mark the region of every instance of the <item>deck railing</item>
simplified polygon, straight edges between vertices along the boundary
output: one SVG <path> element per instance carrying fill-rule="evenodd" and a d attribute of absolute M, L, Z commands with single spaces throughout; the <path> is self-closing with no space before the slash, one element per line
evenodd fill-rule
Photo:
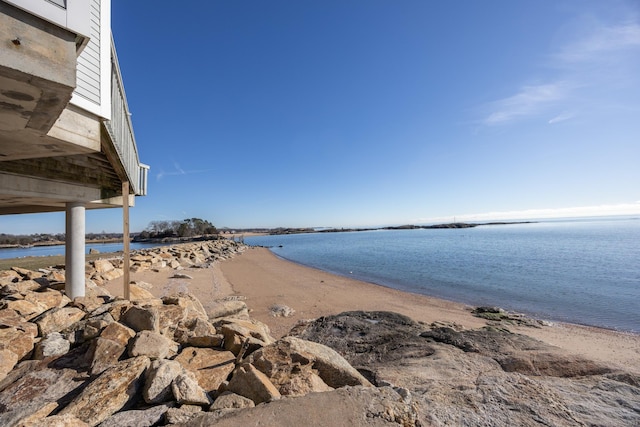
<path fill-rule="evenodd" d="M 111 59 L 111 119 L 104 122 L 114 146 L 118 154 L 134 195 L 146 195 L 147 189 L 147 174 L 149 167 L 140 163 L 129 110 L 116 52 L 115 47 L 112 40 Z"/>

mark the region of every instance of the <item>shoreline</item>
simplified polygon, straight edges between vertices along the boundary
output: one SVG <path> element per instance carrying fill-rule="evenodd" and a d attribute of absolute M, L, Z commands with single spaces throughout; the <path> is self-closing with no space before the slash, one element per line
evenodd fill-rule
<path fill-rule="evenodd" d="M 298 322 L 349 311 L 391 311 L 405 315 L 419 322 L 456 328 L 477 329 L 488 325 L 487 320 L 473 316 L 471 306 L 461 303 L 403 291 L 330 273 L 283 259 L 264 247 L 248 247 L 244 252 L 226 260 L 216 262 L 209 268 L 189 268 L 184 270 L 191 278 L 176 278 L 172 269 L 149 270 L 131 273 L 131 281 L 143 281 L 152 284 L 151 293 L 160 298 L 171 293 L 188 291 L 198 298 L 207 309 L 215 300 L 229 297 L 242 298 L 247 304 L 251 317 L 268 325 L 274 337 L 278 338 L 287 334 Z M 640 335 L 601 328 L 568 323 L 557 322 L 537 328 L 513 325 L 497 325 L 514 333 L 526 335 L 562 349 L 568 353 L 640 373 L 640 366 L 636 365 L 640 357 Z M 295 311 L 291 317 L 275 317 L 272 310 L 273 306 L 286 306 Z M 104 285 L 114 295 L 122 295 L 122 279 L 116 279 Z"/>
<path fill-rule="evenodd" d="M 405 289 L 400 289 L 391 285 L 372 281 L 365 278 L 334 271 L 327 270 L 287 258 L 276 253 L 270 250 L 276 246 L 266 246 L 258 245 L 253 248 L 262 248 L 267 250 L 279 260 L 286 262 L 295 264 L 303 267 L 328 273 L 329 274 L 382 287 L 388 289 L 396 290 L 404 293 L 436 299 L 464 305 L 471 308 L 480 307 L 494 307 L 502 309 L 510 313 L 523 315 L 527 318 L 546 323 L 557 325 L 567 325 L 606 331 L 614 333 L 627 334 L 634 336 L 640 336 L 640 331 L 620 329 L 596 324 L 582 323 L 576 321 L 556 319 L 531 311 L 514 309 L 500 305 L 494 305 L 493 302 L 485 303 L 475 302 L 468 302 L 447 298 L 449 297 L 428 294 Z"/>
<path fill-rule="evenodd" d="M 235 295 L 243 295 L 253 317 L 268 324 L 275 336 L 285 335 L 298 321 L 348 311 L 394 311 L 426 324 L 436 323 L 471 329 L 487 326 L 487 320 L 471 315 L 471 306 L 461 303 L 398 290 L 337 275 L 280 258 L 266 248 L 250 248 L 240 255 L 216 264 L 222 277 L 217 278 L 229 285 Z M 640 334 L 561 322 L 554 322 L 550 325 L 537 328 L 524 326 L 502 325 L 513 332 L 527 335 L 575 354 L 599 361 L 626 367 L 635 366 L 640 358 Z M 270 307 L 277 304 L 286 305 L 296 311 L 293 316 L 286 318 L 272 316 Z"/>

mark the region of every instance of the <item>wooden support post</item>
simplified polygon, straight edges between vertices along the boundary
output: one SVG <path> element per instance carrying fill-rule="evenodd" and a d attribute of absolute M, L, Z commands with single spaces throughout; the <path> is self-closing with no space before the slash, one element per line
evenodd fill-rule
<path fill-rule="evenodd" d="M 130 300 L 130 241 L 129 218 L 129 182 L 125 180 L 122 184 L 123 210 L 123 268 L 124 274 L 123 278 L 124 284 L 124 297 L 126 300 Z"/>

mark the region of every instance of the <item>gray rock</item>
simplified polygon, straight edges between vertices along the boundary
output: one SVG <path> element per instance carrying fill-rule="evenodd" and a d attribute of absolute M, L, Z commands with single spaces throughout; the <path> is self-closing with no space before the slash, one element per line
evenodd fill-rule
<path fill-rule="evenodd" d="M 142 396 L 147 403 L 156 404 L 171 400 L 173 396 L 171 386 L 174 379 L 185 370 L 179 362 L 170 360 L 154 360 L 151 364 L 150 368 L 145 372 L 145 383 L 142 392 Z"/>
<path fill-rule="evenodd" d="M 205 405 L 209 406 L 212 402 L 211 399 L 205 391 L 200 387 L 194 373 L 187 371 L 185 371 L 175 377 L 171 385 L 172 392 L 176 400 L 179 404 L 196 405 Z"/>
<path fill-rule="evenodd" d="M 218 300 L 209 304 L 207 307 L 209 318 L 212 319 L 224 317 L 243 316 L 248 315 L 248 310 L 245 302 L 238 300 Z"/>
<path fill-rule="evenodd" d="M 157 332 L 159 331 L 159 315 L 157 307 L 151 306 L 139 307 L 137 306 L 131 306 L 124 314 L 121 320 L 127 326 L 137 332 L 147 330 Z"/>
<path fill-rule="evenodd" d="M 49 402 L 40 400 L 38 401 L 24 403 L 6 413 L 0 414 L 0 424 L 4 427 L 25 426 L 34 423 L 39 423 L 36 425 L 43 425 L 42 419 L 51 413 L 58 405 L 54 402 Z"/>
<path fill-rule="evenodd" d="M 199 317 L 188 319 L 180 322 L 174 332 L 174 339 L 178 342 L 184 345 L 199 347 L 218 347 L 222 345 L 223 337 L 222 335 L 217 333 L 216 328 L 208 321 Z"/>
<path fill-rule="evenodd" d="M 183 405 L 178 408 L 171 408 L 166 412 L 165 417 L 166 422 L 170 425 L 177 424 L 185 423 L 185 425 L 190 425 L 189 422 L 194 418 L 199 415 L 202 411 L 202 407 L 197 405 Z"/>
<path fill-rule="evenodd" d="M 275 304 L 270 307 L 270 312 L 271 316 L 276 317 L 291 317 L 296 312 L 293 309 L 283 304 Z"/>
<path fill-rule="evenodd" d="M 99 427 L 149 427 L 157 425 L 160 423 L 167 412 L 172 406 L 168 405 L 158 405 L 142 410 L 132 410 L 122 411 L 115 414 L 108 418 L 99 425 Z"/>
<path fill-rule="evenodd" d="M 71 344 L 80 344 L 90 340 L 100 335 L 102 330 L 110 324 L 114 322 L 113 316 L 107 312 L 98 316 L 94 316 L 74 323 L 62 331 L 62 334 L 69 340 Z"/>
<path fill-rule="evenodd" d="M 40 360 L 46 357 L 62 355 L 67 353 L 70 348 L 70 342 L 63 337 L 59 332 L 52 332 L 45 338 L 35 345 L 34 358 Z"/>
<path fill-rule="evenodd" d="M 255 403 L 251 400 L 247 398 L 237 394 L 230 392 L 224 392 L 216 399 L 209 409 L 210 412 L 217 410 L 230 409 L 238 409 L 254 407 Z"/>
<path fill-rule="evenodd" d="M 130 357 L 142 356 L 146 356 L 152 359 L 160 359 L 167 358 L 171 355 L 176 355 L 178 348 L 178 344 L 158 333 L 148 330 L 144 330 L 137 333 L 135 337 L 129 342 L 128 353 Z"/>
<path fill-rule="evenodd" d="M 44 426 L 49 427 L 87 427 L 90 425 L 83 421 L 71 415 L 67 414 L 68 415 L 57 415 L 49 416 L 43 419 L 38 418 L 30 421 L 26 420 L 21 420 L 18 427 L 40 427 Z"/>

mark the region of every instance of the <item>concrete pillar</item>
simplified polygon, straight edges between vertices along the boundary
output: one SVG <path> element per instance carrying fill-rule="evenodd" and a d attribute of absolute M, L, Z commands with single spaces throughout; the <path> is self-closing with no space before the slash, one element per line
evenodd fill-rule
<path fill-rule="evenodd" d="M 81 202 L 70 202 L 66 204 L 66 233 L 65 250 L 66 278 L 65 291 L 67 296 L 72 300 L 77 297 L 85 296 L 85 204 Z"/>

